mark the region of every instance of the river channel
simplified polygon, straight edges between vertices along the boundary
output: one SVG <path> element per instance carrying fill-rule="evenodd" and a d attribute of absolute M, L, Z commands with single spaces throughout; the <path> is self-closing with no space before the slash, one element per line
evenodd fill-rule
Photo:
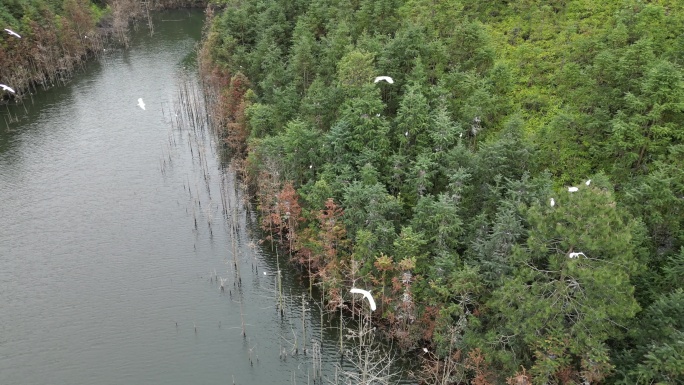
<path fill-rule="evenodd" d="M 254 214 L 249 211 L 231 168 L 224 162 L 214 136 L 202 127 L 182 122 L 183 111 L 178 107 L 180 87 L 198 89 L 193 56 L 204 18 L 201 11 L 174 11 L 155 14 L 153 35 L 143 26 L 132 32 L 128 50 L 108 50 L 65 85 L 42 90 L 22 105 L 1 106 L 0 128 L 0 384 L 296 384 L 313 384 L 314 343 L 319 343 L 325 377 L 330 378 L 339 359 L 337 324 L 322 319 L 315 300 L 308 299 L 308 288 L 295 273 L 282 266 L 283 316 L 277 309 L 276 258 L 257 238 Z M 142 97 L 146 109 L 136 106 Z M 18 120 L 8 124 L 9 116 Z"/>

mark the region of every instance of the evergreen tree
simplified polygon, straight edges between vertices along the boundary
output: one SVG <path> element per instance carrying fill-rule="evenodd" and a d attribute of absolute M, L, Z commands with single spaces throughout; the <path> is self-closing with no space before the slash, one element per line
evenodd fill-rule
<path fill-rule="evenodd" d="M 592 181 L 590 186 L 582 185 L 578 192 L 559 191 L 552 206 L 546 202 L 534 205 L 525 214 L 530 227 L 526 245 L 514 247 L 512 255 L 513 277 L 494 293 L 490 305 L 499 312 L 502 322 L 499 334 L 517 336 L 518 344 L 509 347 L 530 366 L 530 372 L 539 382 L 557 380 L 564 369 L 574 381 L 600 381 L 610 375 L 612 367 L 606 342 L 610 337 L 619 337 L 627 322 L 640 309 L 633 295 L 633 287 L 629 278 L 638 268 L 633 252 L 641 240 L 633 238 L 637 224 L 617 208 L 609 183 L 602 177 Z"/>

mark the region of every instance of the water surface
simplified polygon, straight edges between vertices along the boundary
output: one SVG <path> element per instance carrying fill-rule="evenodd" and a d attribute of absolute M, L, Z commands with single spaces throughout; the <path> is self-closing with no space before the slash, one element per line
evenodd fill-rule
<path fill-rule="evenodd" d="M 129 50 L 109 50 L 102 60 L 91 63 L 67 85 L 40 92 L 23 106 L 1 107 L 0 114 L 16 116 L 20 121 L 8 125 L 0 118 L 0 326 L 0 384 L 232 384 L 261 384 L 306 383 L 311 369 L 310 355 L 303 355 L 302 340 L 319 340 L 324 333 L 323 350 L 329 364 L 336 361 L 336 334 L 326 322 L 322 331 L 316 306 L 307 300 L 304 321 L 306 336 L 302 332 L 301 294 L 306 291 L 292 271 L 286 272 L 283 284 L 287 308 L 282 319 L 275 307 L 275 276 L 262 274 L 277 270 L 274 257 L 263 252 L 252 233 L 254 218 L 241 203 L 243 198 L 231 170 L 219 162 L 218 146 L 210 133 L 177 124 L 176 108 L 180 82 L 197 83 L 190 66 L 203 21 L 201 12 L 175 11 L 155 15 L 155 33 L 151 36 L 145 27 L 133 32 Z M 243 288 L 238 290 L 229 216 L 224 215 L 225 202 L 230 201 L 238 228 L 234 241 Z M 298 354 L 282 360 L 282 351 L 291 352 L 297 338 Z M 222 293 L 213 274 L 227 280 Z M 138 97 L 145 100 L 146 111 L 136 106 Z M 246 338 L 241 334 L 244 319 Z"/>

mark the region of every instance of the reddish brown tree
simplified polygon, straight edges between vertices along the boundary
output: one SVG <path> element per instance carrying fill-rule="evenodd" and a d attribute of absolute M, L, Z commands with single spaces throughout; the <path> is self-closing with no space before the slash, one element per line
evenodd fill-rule
<path fill-rule="evenodd" d="M 299 203 L 299 197 L 291 182 L 286 182 L 283 188 L 277 196 L 277 203 L 279 207 L 278 212 L 282 215 L 281 234 L 284 233 L 288 241 L 288 248 L 291 254 L 295 246 L 297 236 L 298 224 L 304 220 L 302 216 L 302 209 Z"/>
<path fill-rule="evenodd" d="M 229 88 L 221 95 L 220 108 L 225 124 L 224 139 L 231 149 L 244 156 L 247 148 L 247 139 L 249 135 L 246 124 L 245 111 L 249 103 L 245 99 L 245 95 L 249 89 L 250 83 L 246 76 L 239 72 L 231 78 Z"/>
<path fill-rule="evenodd" d="M 345 244 L 346 230 L 345 226 L 342 220 L 343 211 L 341 207 L 337 206 L 331 197 L 325 202 L 325 208 L 319 211 L 318 217 L 320 228 L 320 232 L 319 237 L 322 243 L 325 263 L 326 265 L 336 260 L 339 252 L 339 248 Z"/>

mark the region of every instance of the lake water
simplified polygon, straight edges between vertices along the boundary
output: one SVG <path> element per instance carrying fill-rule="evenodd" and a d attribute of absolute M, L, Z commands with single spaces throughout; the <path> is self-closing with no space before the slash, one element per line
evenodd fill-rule
<path fill-rule="evenodd" d="M 335 322 L 321 319 L 315 300 L 304 300 L 305 314 L 302 318 L 302 299 L 308 289 L 295 272 L 283 267 L 284 316 L 276 309 L 276 259 L 269 250 L 262 250 L 255 233 L 255 217 L 244 205 L 244 197 L 229 166 L 222 163 L 215 137 L 202 126 L 191 126 L 177 104 L 180 84 L 197 90 L 198 84 L 192 68 L 194 49 L 200 37 L 203 15 L 198 11 L 172 11 L 154 15 L 155 34 L 142 27 L 132 33 L 129 50 L 110 50 L 67 84 L 39 92 L 23 105 L 0 107 L 0 235 L 0 384 L 262 384 L 313 383 L 312 341 L 321 341 L 325 377 L 332 378 L 338 355 L 339 334 Z M 137 107 L 138 98 L 144 99 L 146 110 Z M 226 279 L 223 293 L 216 278 Z M 19 121 L 6 124 L 10 115 Z M 231 224 L 238 224 L 235 236 Z"/>

